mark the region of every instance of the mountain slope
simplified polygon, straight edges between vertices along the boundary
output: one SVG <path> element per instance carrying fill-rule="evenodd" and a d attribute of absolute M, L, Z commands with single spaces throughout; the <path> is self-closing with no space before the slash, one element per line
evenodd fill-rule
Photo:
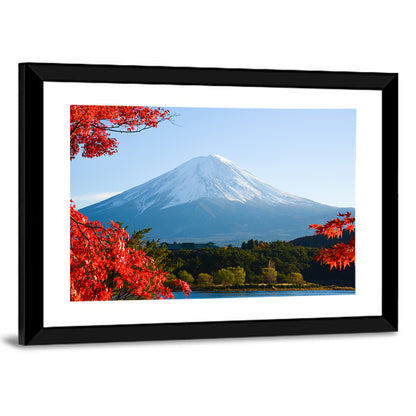
<path fill-rule="evenodd" d="M 91 219 L 106 222 L 110 220 L 120 221 L 129 226 L 129 230 L 152 227 L 151 237 L 167 241 L 188 241 L 201 242 L 212 241 L 220 243 L 237 243 L 252 238 L 265 240 L 290 239 L 305 235 L 310 223 L 329 220 L 336 216 L 339 209 L 283 192 L 267 184 L 225 158 L 215 155 L 204 157 L 197 157 L 158 177 L 106 200 L 82 209 L 82 213 Z"/>

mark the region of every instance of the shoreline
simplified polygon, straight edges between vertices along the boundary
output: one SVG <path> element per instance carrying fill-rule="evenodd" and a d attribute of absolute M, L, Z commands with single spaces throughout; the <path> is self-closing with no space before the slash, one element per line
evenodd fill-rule
<path fill-rule="evenodd" d="M 327 290 L 340 291 L 355 291 L 355 287 L 345 287 L 332 285 L 330 286 L 323 286 L 315 287 L 311 286 L 299 287 L 265 287 L 235 288 L 231 287 L 227 288 L 209 287 L 204 288 L 202 287 L 198 287 L 192 288 L 191 286 L 192 291 L 199 292 L 233 292 L 256 291 L 308 291 L 315 290 L 317 291 L 322 290 L 329 291 Z"/>

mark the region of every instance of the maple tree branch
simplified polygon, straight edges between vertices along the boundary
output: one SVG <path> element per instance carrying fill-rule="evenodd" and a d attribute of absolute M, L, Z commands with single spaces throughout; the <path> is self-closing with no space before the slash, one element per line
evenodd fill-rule
<path fill-rule="evenodd" d="M 102 237 L 98 236 L 95 230 L 96 228 L 100 228 L 99 226 L 95 227 L 88 224 L 83 223 L 76 220 L 71 216 L 69 217 L 76 223 L 79 230 L 84 237 L 90 242 L 90 240 L 83 232 L 80 227 L 80 225 L 82 225 L 88 227 L 92 229 L 100 244 L 103 245 L 106 250 L 110 250 L 109 249 L 102 241 Z"/>
<path fill-rule="evenodd" d="M 80 224 L 85 225 L 81 223 L 76 220 L 70 215 L 71 220 L 72 220 L 76 223 L 79 230 L 86 240 L 87 239 L 89 242 L 90 240 L 83 232 L 80 227 Z"/>
<path fill-rule="evenodd" d="M 77 220 L 73 217 L 70 214 L 70 218 L 76 223 L 84 226 L 87 227 L 94 229 L 94 228 L 98 229 L 102 229 L 104 227 L 96 226 L 95 226 L 81 222 Z"/>
<path fill-rule="evenodd" d="M 89 238 L 85 235 L 81 229 L 78 221 L 76 221 L 70 214 L 70 217 L 76 224 L 80 232 L 88 242 L 87 245 L 87 247 L 88 255 L 90 262 L 92 258 L 92 254 L 90 248 L 90 244 L 91 242 Z M 86 273 L 87 275 L 87 279 L 89 278 L 88 274 L 88 269 L 85 268 Z"/>
<path fill-rule="evenodd" d="M 140 129 L 136 130 L 129 131 L 127 130 L 117 130 L 116 128 L 122 126 L 106 127 L 102 127 L 95 124 L 91 124 L 92 127 L 102 130 L 114 132 L 119 133 L 138 133 L 148 129 L 155 128 L 152 126 L 145 126 Z M 156 122 L 159 124 L 164 121 L 168 120 L 173 124 L 174 124 L 171 119 L 177 116 L 178 115 L 174 114 L 168 118 L 162 118 Z"/>
<path fill-rule="evenodd" d="M 83 120 L 82 119 L 78 121 L 77 121 L 75 126 L 71 129 L 70 135 L 70 139 L 74 133 Z"/>
<path fill-rule="evenodd" d="M 146 126 L 138 130 L 128 131 L 127 129 L 126 131 L 122 130 L 115 130 L 114 128 L 108 127 L 102 127 L 92 124 L 91 124 L 93 127 L 101 130 L 114 132 L 119 133 L 137 133 L 142 131 L 148 129 L 152 128 L 152 126 Z"/>

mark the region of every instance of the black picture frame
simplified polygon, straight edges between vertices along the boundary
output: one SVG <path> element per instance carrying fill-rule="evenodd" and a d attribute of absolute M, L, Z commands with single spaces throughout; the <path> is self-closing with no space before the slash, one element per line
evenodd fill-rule
<path fill-rule="evenodd" d="M 65 343 L 129 341 L 234 337 L 375 332 L 398 331 L 398 73 L 373 73 L 278 70 L 128 66 L 36 63 L 21 63 L 19 67 L 19 343 L 25 345 Z M 43 310 L 44 227 L 43 216 L 43 140 L 44 118 L 43 97 L 44 83 L 48 81 L 94 83 L 125 83 L 256 87 L 367 90 L 376 90 L 382 93 L 382 310 L 381 316 L 234 321 L 124 325 L 80 326 L 73 327 L 44 327 Z"/>

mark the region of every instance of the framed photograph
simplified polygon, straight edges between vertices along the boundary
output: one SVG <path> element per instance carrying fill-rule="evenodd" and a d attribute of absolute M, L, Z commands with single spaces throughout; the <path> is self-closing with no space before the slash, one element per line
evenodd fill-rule
<path fill-rule="evenodd" d="M 398 331 L 398 74 L 343 72 L 25 63 L 19 65 L 19 344 L 40 344 L 236 337 Z"/>

